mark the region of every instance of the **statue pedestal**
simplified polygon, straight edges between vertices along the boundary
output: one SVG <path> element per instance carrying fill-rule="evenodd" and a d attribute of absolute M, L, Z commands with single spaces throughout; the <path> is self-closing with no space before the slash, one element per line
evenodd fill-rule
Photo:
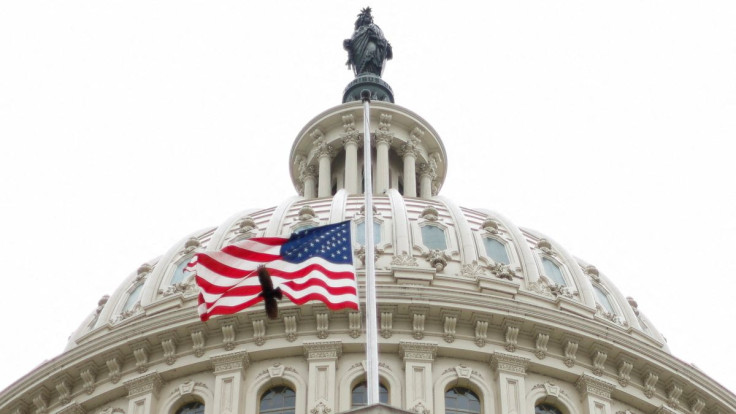
<path fill-rule="evenodd" d="M 343 103 L 354 101 L 361 101 L 361 91 L 366 89 L 371 92 L 371 100 L 376 101 L 381 101 L 394 103 L 394 98 L 392 90 L 389 84 L 376 75 L 371 73 L 363 73 L 358 76 L 346 86 L 343 95 Z"/>

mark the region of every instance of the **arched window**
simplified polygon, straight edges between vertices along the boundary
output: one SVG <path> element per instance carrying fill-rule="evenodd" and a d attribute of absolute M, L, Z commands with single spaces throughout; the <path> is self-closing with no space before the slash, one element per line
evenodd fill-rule
<path fill-rule="evenodd" d="M 199 402 L 192 402 L 183 406 L 176 411 L 175 414 L 204 414 L 205 405 Z"/>
<path fill-rule="evenodd" d="M 546 404 L 539 404 L 535 406 L 535 414 L 562 414 L 562 413 L 559 409 L 552 405 Z"/>
<path fill-rule="evenodd" d="M 122 310 L 124 312 L 131 310 L 135 305 L 138 301 L 142 291 L 144 283 L 140 283 L 129 295 Z"/>
<path fill-rule="evenodd" d="M 170 282 L 170 286 L 184 282 L 188 277 L 194 273 L 194 272 L 186 269 L 192 257 L 187 257 L 180 262 L 175 270 Z"/>
<path fill-rule="evenodd" d="M 352 403 L 351 408 L 361 407 L 367 405 L 367 383 L 364 381 L 358 384 L 353 388 L 352 393 Z M 388 390 L 383 384 L 379 383 L 379 402 L 384 404 L 388 404 Z"/>
<path fill-rule="evenodd" d="M 421 227 L 422 240 L 424 245 L 429 249 L 438 250 L 447 250 L 447 244 L 445 234 L 445 230 L 437 226 L 433 225 L 426 225 Z"/>
<path fill-rule="evenodd" d="M 597 303 L 607 312 L 611 314 L 615 314 L 614 309 L 609 299 L 607 294 L 598 286 L 594 284 L 593 287 Z"/>
<path fill-rule="evenodd" d="M 511 264 L 504 244 L 493 238 L 485 237 L 483 241 L 487 255 L 496 262 L 506 264 L 506 265 Z"/>
<path fill-rule="evenodd" d="M 268 389 L 263 395 L 260 400 L 260 414 L 294 414 L 295 410 L 295 392 L 291 389 L 285 386 L 278 386 Z"/>
<path fill-rule="evenodd" d="M 542 258 L 543 265 L 546 276 L 550 278 L 555 284 L 563 286 L 567 285 L 560 268 L 556 263 L 551 260 L 547 258 Z"/>
<path fill-rule="evenodd" d="M 445 414 L 480 414 L 481 411 L 480 400 L 477 394 L 467 388 L 459 387 L 455 387 L 448 390 L 445 394 Z"/>
<path fill-rule="evenodd" d="M 365 221 L 356 224 L 356 242 L 362 246 L 365 245 Z M 374 221 L 373 226 L 373 232 L 374 244 L 379 244 L 381 241 L 381 227 L 380 223 Z"/>

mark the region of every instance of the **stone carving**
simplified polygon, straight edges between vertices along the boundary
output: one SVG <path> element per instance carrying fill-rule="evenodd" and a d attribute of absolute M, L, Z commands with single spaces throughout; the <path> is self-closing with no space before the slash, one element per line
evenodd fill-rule
<path fill-rule="evenodd" d="M 682 385 L 676 382 L 672 381 L 668 386 L 666 390 L 667 398 L 667 404 L 671 407 L 677 409 L 679 406 L 679 399 L 683 391 Z"/>
<path fill-rule="evenodd" d="M 392 48 L 390 44 L 384 36 L 380 28 L 373 22 L 372 11 L 370 7 L 362 9 L 355 23 L 355 29 L 351 38 L 343 41 L 343 47 L 348 53 L 348 59 L 346 63 L 349 69 L 352 68 L 356 76 L 366 73 L 373 74 L 380 77 L 382 73 L 386 61 L 392 59 Z"/>
<path fill-rule="evenodd" d="M 593 373 L 598 376 L 603 376 L 605 362 L 607 358 L 607 353 L 600 350 L 595 350 L 592 355 L 593 367 Z"/>
<path fill-rule="evenodd" d="M 490 218 L 486 218 L 483 222 L 480 227 L 482 229 L 488 233 L 493 234 L 498 234 L 499 232 L 499 227 L 498 223 L 494 220 Z"/>
<path fill-rule="evenodd" d="M 329 341 L 327 342 L 312 342 L 303 344 L 304 349 L 304 353 L 308 360 L 338 359 L 342 354 L 342 341 Z"/>
<path fill-rule="evenodd" d="M 419 265 L 416 259 L 408 254 L 406 251 L 402 251 L 399 255 L 393 257 L 390 265 L 401 266 L 408 266 L 415 267 Z"/>
<path fill-rule="evenodd" d="M 557 284 L 549 284 L 549 288 L 552 295 L 556 297 L 559 296 L 563 296 L 571 299 L 575 299 L 578 295 L 578 291 L 573 291 L 570 287 Z M 547 279 L 544 276 L 540 279 Z"/>
<path fill-rule="evenodd" d="M 286 339 L 290 342 L 294 342 L 297 337 L 297 321 L 296 315 L 285 315 L 283 319 L 285 328 Z"/>
<path fill-rule="evenodd" d="M 351 312 L 348 314 L 349 326 L 349 333 L 350 337 L 355 339 L 359 337 L 361 333 L 361 312 Z"/>
<path fill-rule="evenodd" d="M 115 385 L 121 378 L 121 366 L 123 359 L 122 355 L 118 353 L 110 354 L 106 359 L 106 365 L 108 369 L 110 381 Z"/>
<path fill-rule="evenodd" d="M 631 297 L 626 297 L 627 301 L 631 307 L 636 316 L 640 316 L 639 315 L 638 303 Z"/>
<path fill-rule="evenodd" d="M 393 312 L 381 312 L 380 327 L 381 325 L 381 336 L 386 339 L 390 338 L 392 335 L 392 320 Z"/>
<path fill-rule="evenodd" d="M 475 259 L 470 264 L 466 264 L 462 266 L 460 276 L 476 280 L 481 276 L 485 275 L 486 271 Z"/>
<path fill-rule="evenodd" d="M 508 279 L 506 280 L 512 281 L 517 275 L 516 271 L 514 270 L 508 265 L 502 263 L 496 262 L 490 268 L 491 272 L 499 278 L 504 279 Z"/>
<path fill-rule="evenodd" d="M 315 407 L 310 410 L 310 414 L 328 414 L 332 412 L 332 409 L 327 406 L 324 401 L 320 401 Z"/>
<path fill-rule="evenodd" d="M 329 334 L 328 330 L 329 326 L 329 322 L 328 313 L 316 313 L 316 321 L 317 337 L 321 339 L 327 338 Z"/>
<path fill-rule="evenodd" d="M 119 314 L 113 317 L 110 321 L 111 323 L 115 324 L 120 322 L 131 317 L 132 316 L 142 312 L 143 310 L 139 300 L 129 309 L 123 311 Z"/>
<path fill-rule="evenodd" d="M 194 355 L 199 358 L 205 353 L 204 348 L 206 340 L 204 329 L 202 326 L 196 326 L 190 329 L 190 336 L 192 340 L 193 346 Z"/>
<path fill-rule="evenodd" d="M 535 346 L 535 356 L 539 359 L 544 359 L 546 356 L 548 350 L 547 346 L 549 339 L 549 333 L 538 332 L 536 337 Z"/>
<path fill-rule="evenodd" d="M 73 403 L 65 407 L 58 411 L 57 412 L 56 414 L 85 414 L 86 412 L 82 406 L 78 403 L 77 402 L 73 402 Z"/>
<path fill-rule="evenodd" d="M 416 360 L 433 361 L 436 355 L 438 346 L 437 344 L 422 342 L 407 342 L 401 341 L 399 344 L 400 354 L 404 360 L 410 359 L 411 360 Z"/>
<path fill-rule="evenodd" d="M 42 387 L 32 398 L 33 403 L 36 408 L 35 414 L 44 414 L 48 413 L 49 391 L 45 388 Z"/>
<path fill-rule="evenodd" d="M 517 341 L 519 330 L 519 326 L 507 325 L 505 333 L 505 349 L 510 352 L 516 352 L 518 342 Z"/>
<path fill-rule="evenodd" d="M 690 403 L 691 410 L 693 414 L 701 414 L 706 404 L 704 400 L 699 396 L 695 395 L 691 400 L 691 405 Z"/>
<path fill-rule="evenodd" d="M 303 205 L 300 209 L 297 214 L 299 222 L 300 221 L 308 221 L 313 220 L 317 217 L 315 212 L 312 207 L 308 205 Z"/>
<path fill-rule="evenodd" d="M 236 231 L 237 233 L 242 234 L 246 234 L 252 232 L 253 230 L 257 230 L 257 226 L 254 219 L 249 216 L 243 218 L 240 222 Z"/>
<path fill-rule="evenodd" d="M 354 253 L 365 267 L 366 253 L 365 248 L 366 247 L 361 245 L 361 246 L 355 249 L 354 248 Z M 375 264 L 378 260 L 379 256 L 382 251 L 381 249 L 374 245 L 374 262 Z"/>
<path fill-rule="evenodd" d="M 92 319 L 88 325 L 89 329 L 95 326 L 104 307 L 108 301 L 110 296 L 108 295 L 103 295 L 98 301 L 98 305 L 96 309 L 95 310 L 94 315 Z"/>
<path fill-rule="evenodd" d="M 448 259 L 451 257 L 444 251 L 439 250 L 435 249 L 432 249 L 427 252 L 422 256 L 427 260 L 432 267 L 436 269 L 437 272 L 441 272 L 446 267 Z"/>
<path fill-rule="evenodd" d="M 513 355 L 495 352 L 492 356 L 491 361 L 491 366 L 494 370 L 507 372 L 521 374 L 526 374 L 526 368 L 529 362 L 529 359 Z"/>
<path fill-rule="evenodd" d="M 234 316 L 229 318 L 222 318 L 219 320 L 222 333 L 223 337 L 223 345 L 225 350 L 230 351 L 235 348 L 235 344 L 236 330 L 237 320 Z"/>
<path fill-rule="evenodd" d="M 115 408 L 107 407 L 97 412 L 99 413 L 97 414 L 125 414 L 125 411 L 119 408 Z"/>
<path fill-rule="evenodd" d="M 139 373 L 145 373 L 148 369 L 148 364 L 150 347 L 150 343 L 146 340 L 143 340 L 138 342 L 131 345 L 136 363 L 136 368 Z"/>
<path fill-rule="evenodd" d="M 609 399 L 611 398 L 611 393 L 615 388 L 615 386 L 606 382 L 586 374 L 583 374 L 576 383 L 576 387 L 582 395 L 591 394 L 602 398 Z"/>
<path fill-rule="evenodd" d="M 576 355 L 578 348 L 578 342 L 569 338 L 566 342 L 564 349 L 564 362 L 566 366 L 570 367 L 574 366 L 576 359 Z"/>
<path fill-rule="evenodd" d="M 151 393 L 157 395 L 164 382 L 158 372 L 153 372 L 132 380 L 124 382 L 130 397 L 148 393 Z"/>
<path fill-rule="evenodd" d="M 588 275 L 594 282 L 599 283 L 600 283 L 600 277 L 598 269 L 594 266 L 590 265 L 583 268 L 584 273 Z"/>
<path fill-rule="evenodd" d="M 279 363 L 277 363 L 270 367 L 268 369 L 268 374 L 271 378 L 275 378 L 282 377 L 285 371 L 296 372 L 293 368 L 287 367 L 284 366 Z"/>
<path fill-rule="evenodd" d="M 546 393 L 550 396 L 559 397 L 559 396 L 561 392 L 560 387 L 555 385 L 550 382 L 545 382 L 543 385 L 544 388 Z"/>
<path fill-rule="evenodd" d="M 185 296 L 189 296 L 199 292 L 194 282 L 194 278 L 189 276 L 186 280 L 180 283 L 176 283 L 168 286 L 164 289 L 159 289 L 158 293 L 165 297 L 180 293 Z"/>
<path fill-rule="evenodd" d="M 418 340 L 422 339 L 424 337 L 425 323 L 425 314 L 415 313 L 413 316 L 412 328 L 413 332 L 413 337 Z"/>
<path fill-rule="evenodd" d="M 164 361 L 169 365 L 173 365 L 176 360 L 176 353 L 177 337 L 175 332 L 170 332 L 159 336 L 159 337 L 163 351 Z"/>
<path fill-rule="evenodd" d="M 420 218 L 430 221 L 438 221 L 439 219 L 439 213 L 437 209 L 433 206 L 429 205 L 430 206 L 425 207 L 421 213 Z"/>
<path fill-rule="evenodd" d="M 249 355 L 247 351 L 239 352 L 221 355 L 210 358 L 211 363 L 215 374 L 237 370 L 242 370 L 248 367 L 250 363 Z"/>
<path fill-rule="evenodd" d="M 380 117 L 378 129 L 375 133 L 375 140 L 376 144 L 382 144 L 389 145 L 392 143 L 394 136 L 390 131 L 391 125 L 392 115 L 383 113 L 379 115 Z"/>
<path fill-rule="evenodd" d="M 59 395 L 59 399 L 62 405 L 68 404 L 71 400 L 70 396 L 71 394 L 71 388 L 73 385 L 71 378 L 66 374 L 62 374 L 57 380 L 55 387 Z"/>
<path fill-rule="evenodd" d="M 94 362 L 91 362 L 84 365 L 80 370 L 80 376 L 83 383 L 83 387 L 84 391 L 88 394 L 92 394 L 95 389 L 95 382 L 96 378 L 97 368 Z"/>
<path fill-rule="evenodd" d="M 344 144 L 353 143 L 356 145 L 360 145 L 362 140 L 360 139 L 360 135 L 358 131 L 355 127 L 354 117 L 352 114 L 342 115 L 342 120 L 345 133 L 342 137 Z"/>
<path fill-rule="evenodd" d="M 443 337 L 446 342 L 450 343 L 454 342 L 455 338 L 456 331 L 457 317 L 455 316 L 447 315 L 444 319 L 444 333 Z"/>
<path fill-rule="evenodd" d="M 625 387 L 629 384 L 630 378 L 630 374 L 633 368 L 633 363 L 627 360 L 620 360 L 618 367 L 618 381 L 621 386 Z"/>
<path fill-rule="evenodd" d="M 645 387 L 644 393 L 648 398 L 652 398 L 655 394 L 656 388 L 655 389 L 658 379 L 658 375 L 651 371 L 648 371 L 644 379 L 644 389 Z"/>
<path fill-rule="evenodd" d="M 428 179 L 433 180 L 437 177 L 437 172 L 436 163 L 430 163 L 420 163 L 417 170 L 421 178 L 423 176 L 430 178 Z"/>
<path fill-rule="evenodd" d="M 411 411 L 418 414 L 430 414 L 430 410 L 420 401 L 413 407 L 412 407 Z"/>
<path fill-rule="evenodd" d="M 538 241 L 537 246 L 539 249 L 548 254 L 553 254 L 551 243 L 547 240 L 543 238 Z"/>
<path fill-rule="evenodd" d="M 261 346 L 265 343 L 265 339 L 266 327 L 264 319 L 255 319 L 252 321 L 253 329 L 253 333 L 254 341 L 257 346 Z"/>
<path fill-rule="evenodd" d="M 480 347 L 482 347 L 486 344 L 487 336 L 488 322 L 479 320 L 475 324 L 475 344 Z"/>

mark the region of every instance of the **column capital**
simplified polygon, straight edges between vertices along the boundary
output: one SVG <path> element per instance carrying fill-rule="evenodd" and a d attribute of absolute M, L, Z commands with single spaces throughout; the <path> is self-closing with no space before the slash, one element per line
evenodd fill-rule
<path fill-rule="evenodd" d="M 324 342 L 307 342 L 303 344 L 304 350 L 304 354 L 308 361 L 323 360 L 335 360 L 342 355 L 342 341 L 328 341 Z"/>
<path fill-rule="evenodd" d="M 426 176 L 432 179 L 436 178 L 437 175 L 436 170 L 436 164 L 430 163 L 420 163 L 418 167 L 419 172 L 420 176 Z"/>
<path fill-rule="evenodd" d="M 342 143 L 346 148 L 349 144 L 353 144 L 359 147 L 363 140 L 361 138 L 360 134 L 356 131 L 352 131 L 342 136 Z"/>
<path fill-rule="evenodd" d="M 514 355 L 496 352 L 495 351 L 491 358 L 490 364 L 492 368 L 498 372 L 503 372 L 524 375 L 526 374 L 526 369 L 530 360 L 530 359 Z"/>
<path fill-rule="evenodd" d="M 163 384 L 163 380 L 158 372 L 153 372 L 137 378 L 123 382 L 128 392 L 129 397 L 150 393 L 156 396 Z"/>
<path fill-rule="evenodd" d="M 588 395 L 592 395 L 609 400 L 610 400 L 612 391 L 616 389 L 615 385 L 602 380 L 587 374 L 582 374 L 576 382 L 576 387 L 583 397 Z"/>
<path fill-rule="evenodd" d="M 327 144 L 323 141 L 321 141 L 318 143 L 315 142 L 315 146 L 317 157 L 321 159 L 324 157 L 333 158 L 335 154 L 335 151 L 332 146 L 333 145 Z"/>
<path fill-rule="evenodd" d="M 248 367 L 250 363 L 248 351 L 238 352 L 215 356 L 211 357 L 210 359 L 212 366 L 215 375 L 234 371 L 243 370 Z"/>
<path fill-rule="evenodd" d="M 405 361 L 412 360 L 433 361 L 437 352 L 438 345 L 434 343 L 420 342 L 405 342 L 403 341 L 399 343 L 400 354 Z"/>

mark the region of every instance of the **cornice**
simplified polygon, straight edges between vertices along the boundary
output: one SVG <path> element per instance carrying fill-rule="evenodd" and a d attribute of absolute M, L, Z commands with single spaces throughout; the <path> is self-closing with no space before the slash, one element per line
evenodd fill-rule
<path fill-rule="evenodd" d="M 615 385 L 594 377 L 587 374 L 582 374 L 576 382 L 576 386 L 578 390 L 583 396 L 592 395 L 606 399 L 611 399 L 611 393 L 616 389 Z"/>
<path fill-rule="evenodd" d="M 342 341 L 329 341 L 325 342 L 308 342 L 303 344 L 304 350 L 304 354 L 308 361 L 323 360 L 335 360 L 342 355 Z"/>

